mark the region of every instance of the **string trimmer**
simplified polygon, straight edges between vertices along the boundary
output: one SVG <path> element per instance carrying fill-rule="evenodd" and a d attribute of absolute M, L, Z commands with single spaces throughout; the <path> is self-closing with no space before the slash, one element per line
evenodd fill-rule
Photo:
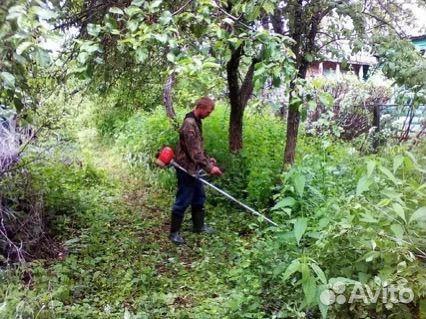
<path fill-rule="evenodd" d="M 238 200 L 223 190 L 202 178 L 199 174 L 195 175 L 190 174 L 189 172 L 175 161 L 174 160 L 174 152 L 172 148 L 168 147 L 164 147 L 158 154 L 156 160 L 156 164 L 161 167 L 165 167 L 171 165 L 180 170 L 199 180 L 204 184 L 210 187 L 229 199 L 233 201 L 243 207 L 249 211 L 253 214 L 262 218 L 266 221 L 273 225 L 278 227 L 278 225 L 270 219 L 265 216 L 247 205 Z"/>

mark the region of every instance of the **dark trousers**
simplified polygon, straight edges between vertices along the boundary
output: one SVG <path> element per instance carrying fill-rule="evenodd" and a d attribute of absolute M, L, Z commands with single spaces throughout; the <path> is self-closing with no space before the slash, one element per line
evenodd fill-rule
<path fill-rule="evenodd" d="M 204 204 L 206 198 L 202 182 L 193 177 L 186 173 L 176 168 L 177 180 L 177 186 L 178 186 L 175 203 L 172 208 L 172 213 L 177 216 L 183 217 L 186 210 L 190 204 L 194 210 L 203 208 Z"/>

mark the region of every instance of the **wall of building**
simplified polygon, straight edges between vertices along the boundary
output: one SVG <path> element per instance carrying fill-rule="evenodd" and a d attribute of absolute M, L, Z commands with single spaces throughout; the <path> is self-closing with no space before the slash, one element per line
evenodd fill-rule
<path fill-rule="evenodd" d="M 328 76 L 338 76 L 344 73 L 351 71 L 355 73 L 360 79 L 365 79 L 365 75 L 366 75 L 369 68 L 369 64 L 348 63 L 344 68 L 341 63 L 336 61 L 323 61 L 321 62 L 313 62 L 309 68 L 307 72 L 307 77 Z"/>

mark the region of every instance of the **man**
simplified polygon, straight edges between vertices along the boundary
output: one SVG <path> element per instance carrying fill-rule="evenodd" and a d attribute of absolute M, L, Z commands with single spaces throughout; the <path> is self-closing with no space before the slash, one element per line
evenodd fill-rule
<path fill-rule="evenodd" d="M 214 103 L 209 97 L 204 97 L 196 101 L 194 110 L 187 114 L 180 129 L 179 143 L 177 145 L 175 158 L 176 162 L 186 169 L 192 175 L 196 175 L 201 168 L 212 175 L 220 176 L 222 172 L 216 165 L 216 160 L 207 156 L 204 150 L 202 132 L 202 124 L 201 120 L 209 116 L 214 111 Z M 180 234 L 180 231 L 183 220 L 185 210 L 191 205 L 192 215 L 193 231 L 197 233 L 206 232 L 211 232 L 211 230 L 205 223 L 205 214 L 204 209 L 205 195 L 203 185 L 200 181 L 181 170 L 177 169 L 178 188 L 175 202 L 172 208 L 171 225 L 169 239 L 176 244 L 184 244 L 185 241 Z"/>

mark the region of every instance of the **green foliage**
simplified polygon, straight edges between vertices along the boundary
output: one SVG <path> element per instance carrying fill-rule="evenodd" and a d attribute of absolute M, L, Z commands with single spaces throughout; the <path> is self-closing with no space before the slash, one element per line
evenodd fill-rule
<path fill-rule="evenodd" d="M 330 135 L 348 140 L 353 139 L 363 134 L 368 132 L 373 125 L 373 110 L 375 105 L 385 105 L 390 99 L 392 95 L 391 88 L 391 84 L 385 81 L 382 76 L 375 76 L 371 77 L 366 81 L 360 80 L 354 75 L 350 73 L 338 78 L 324 78 L 320 77 L 312 79 L 307 86 L 308 96 L 312 98 L 305 104 L 308 111 L 308 119 L 307 132 L 313 134 Z"/>
<path fill-rule="evenodd" d="M 107 107 L 97 108 L 94 112 L 93 116 L 93 120 L 98 131 L 102 136 L 109 137 L 115 137 L 132 115 L 132 111 L 125 107 L 115 104 Z"/>
<path fill-rule="evenodd" d="M 192 107 L 194 102 L 195 101 L 202 96 L 207 96 L 218 97 L 222 95 L 225 88 L 225 83 L 226 79 L 222 76 L 218 76 L 219 69 L 219 65 L 208 60 L 205 62 L 201 62 L 206 58 L 195 56 L 191 59 L 188 58 L 179 62 L 178 70 L 176 82 L 173 92 L 173 100 L 175 105 L 188 109 Z M 207 63 L 214 64 L 210 67 L 205 67 L 203 63 Z"/>
<path fill-rule="evenodd" d="M 392 38 L 378 38 L 377 41 L 376 49 L 383 72 L 386 76 L 394 80 L 396 84 L 402 88 L 398 98 L 405 103 L 401 103 L 402 105 L 413 104 L 416 106 L 426 103 L 426 95 L 424 83 L 426 83 L 426 76 L 424 71 L 426 68 L 426 61 L 419 52 L 415 49 L 414 45 L 408 40 L 390 37 Z"/>
<path fill-rule="evenodd" d="M 51 165 L 34 165 L 32 168 L 32 173 L 36 183 L 34 187 L 45 194 L 43 200 L 47 214 L 51 223 L 51 229 L 55 231 L 56 226 L 67 227 L 70 223 L 75 222 L 75 218 L 84 218 L 84 214 L 89 208 L 93 204 L 91 200 L 85 201 L 84 196 L 89 193 L 95 196 L 105 196 L 106 194 L 96 194 L 96 191 L 92 191 L 93 185 L 97 185 L 101 190 L 102 186 L 106 189 L 112 185 L 107 183 L 105 174 L 95 169 L 90 163 L 86 164 L 82 167 L 77 162 L 69 165 L 56 162 L 52 162 Z"/>
<path fill-rule="evenodd" d="M 152 112 L 138 112 L 134 114 L 122 125 L 120 130 L 117 134 L 117 139 L 116 143 L 119 149 L 123 151 L 125 157 L 129 159 L 131 163 L 140 164 L 147 164 L 155 160 L 155 153 L 160 150 L 162 146 L 167 145 L 175 146 L 177 141 L 177 132 L 166 115 L 163 108 L 158 108 Z"/>
<path fill-rule="evenodd" d="M 163 187 L 170 188 L 174 186 L 174 177 L 171 169 L 159 170 L 154 163 L 156 154 L 163 146 L 168 145 L 174 148 L 177 142 L 178 134 L 174 124 L 166 115 L 163 107 L 158 107 L 151 112 L 140 111 L 135 113 L 125 122 L 123 122 L 120 128 L 116 133 L 116 140 L 115 145 L 127 163 L 134 166 L 136 171 L 145 175 L 148 183 L 155 185 L 162 185 Z"/>
<path fill-rule="evenodd" d="M 266 113 L 263 115 L 256 115 L 252 114 L 248 116 L 244 130 L 245 138 L 244 136 L 245 146 L 242 153 L 247 159 L 246 164 L 249 171 L 247 175 L 247 189 L 248 195 L 247 199 L 259 208 L 265 208 L 270 206 L 272 199 L 272 186 L 276 180 L 276 177 L 282 169 L 281 162 L 283 146 L 283 138 L 284 132 L 281 121 L 277 118 Z"/>
<path fill-rule="evenodd" d="M 213 237 L 200 237 L 183 230 L 190 246 L 176 248 L 167 242 L 169 210 L 173 197 L 175 178 L 172 171 L 153 168 L 155 153 L 164 144 L 175 145 L 178 135 L 161 108 L 149 112 L 138 110 L 115 129 L 115 144 L 105 149 L 93 149 L 97 141 L 82 128 L 73 140 L 83 144 L 73 152 L 79 160 L 67 164 L 54 161 L 33 164 L 30 168 L 36 189 L 43 192 L 43 199 L 49 218 L 49 227 L 63 243 L 55 253 L 60 257 L 47 263 L 36 261 L 21 269 L 8 269 L 0 289 L 1 317 L 20 316 L 35 317 L 38 313 L 46 318 L 87 316 L 96 318 L 145 317 L 197 318 L 202 317 L 259 318 L 348 317 L 359 318 L 378 313 L 384 316 L 416 315 L 424 293 L 425 272 L 422 265 L 425 231 L 421 223 L 425 217 L 424 144 L 410 150 L 403 146 L 389 147 L 374 155 L 361 156 L 351 144 L 337 140 L 305 136 L 299 141 L 300 153 L 292 170 L 281 173 L 282 129 L 279 121 L 272 117 L 252 112 L 246 113 L 245 148 L 239 157 L 229 155 L 226 148 L 228 110 L 224 104 L 218 103 L 216 110 L 203 124 L 206 149 L 225 168 L 223 178 L 212 181 L 240 198 L 246 200 L 269 215 L 280 227 L 270 227 L 210 192 L 208 203 L 209 222 L 218 230 Z M 384 283 L 393 284 L 401 280 L 413 290 L 415 298 L 407 310 L 404 304 L 394 304 L 391 308 L 380 300 L 373 306 L 357 300 L 352 304 L 324 306 L 318 297 L 337 281 L 344 282 L 346 299 L 355 283 L 367 284 L 373 292 Z M 110 165 L 113 153 L 123 156 L 132 167 Z M 31 285 L 21 282 L 27 272 L 31 275 Z M 187 109 L 178 109 L 178 119 L 182 119 Z M 76 122 L 92 125 L 91 121 L 80 119 Z M 91 101 L 83 107 L 94 110 Z M 98 165 L 109 168 L 105 173 Z"/>
<path fill-rule="evenodd" d="M 46 22 L 58 15 L 49 9 L 46 3 L 42 1 L 26 3 L 22 1 L 5 1 L 2 5 L 0 12 L 0 56 L 2 56 L 2 62 L 0 66 L 0 104 L 3 104 L 19 113 L 26 108 L 33 108 L 38 105 L 41 91 L 48 81 L 44 78 L 46 74 L 45 70 L 51 63 L 50 50 L 48 44 L 51 40 L 53 36 L 46 26 Z"/>
<path fill-rule="evenodd" d="M 127 251 L 140 249 L 138 241 L 123 223 L 132 216 L 123 205 L 117 203 L 119 193 L 117 185 L 107 180 L 106 175 L 89 164 L 82 167 L 75 165 L 66 165 L 53 161 L 49 163 L 38 164 L 30 167 L 35 185 L 34 187 L 43 191 L 45 207 L 49 215 L 49 229 L 54 232 L 55 236 L 64 240 L 60 247 L 55 247 L 52 252 L 58 260 L 50 266 L 42 260 L 32 262 L 21 267 L 8 269 L 0 290 L 0 297 L 2 304 L 0 311 L 1 317 L 8 318 L 13 316 L 53 318 L 65 316 L 72 318 L 79 318 L 83 316 L 97 317 L 103 313 L 109 318 L 113 318 L 117 307 L 121 310 L 121 304 L 131 293 L 145 291 L 146 284 L 150 282 L 153 273 L 142 262 L 138 263 L 140 271 L 130 265 L 135 261 L 135 256 L 129 256 Z M 120 224 L 120 231 L 111 234 L 112 224 Z M 21 287 L 22 283 L 21 276 L 32 283 Z M 104 277 L 108 273 L 116 273 L 118 277 Z M 134 271 L 138 272 L 138 279 L 133 278 Z"/>
<path fill-rule="evenodd" d="M 244 147 L 241 153 L 237 155 L 230 154 L 226 145 L 228 140 L 228 128 L 227 121 L 229 114 L 224 105 L 220 104 L 211 117 L 205 121 L 204 130 L 206 148 L 210 155 L 216 158 L 219 164 L 224 170 L 226 179 L 216 179 L 215 183 L 235 196 L 242 199 L 246 199 L 260 209 L 267 207 L 272 200 L 272 186 L 275 178 L 281 169 L 280 161 L 283 144 L 282 137 L 281 125 L 278 119 L 268 114 L 251 114 L 249 111 L 245 116 L 244 121 L 245 125 L 243 131 Z"/>
<path fill-rule="evenodd" d="M 253 27 L 257 22 L 251 21 L 236 23 L 230 14 L 258 19 L 260 11 L 263 15 L 271 13 L 271 3 L 265 7 L 269 10 L 264 11 L 264 3 L 248 3 L 244 1 L 224 9 L 221 4 L 204 1 L 189 4 L 183 1 L 162 1 L 150 2 L 133 1 L 126 4 L 99 4 L 100 9 L 92 8 L 98 12 L 90 16 L 84 24 L 80 18 L 76 19 L 82 31 L 74 42 L 73 53 L 77 51 L 77 56 L 69 64 L 68 75 L 76 75 L 81 79 L 89 79 L 93 88 L 104 92 L 114 87 L 119 88 L 135 101 L 138 89 L 144 90 L 143 99 L 150 95 L 155 95 L 156 101 L 155 106 L 161 102 L 162 83 L 171 75 L 176 79 L 176 93 L 173 100 L 179 105 L 187 104 L 195 97 L 206 95 L 222 96 L 224 91 L 226 67 L 233 49 L 240 46 L 244 48 L 244 54 L 241 60 L 241 70 L 245 70 L 253 61 L 257 61 L 253 79 L 256 89 L 261 90 L 268 79 L 277 87 L 289 80 L 295 74 L 291 61 L 294 55 L 289 48 L 289 37 Z M 58 10 L 74 13 L 74 7 L 65 7 Z M 258 13 L 246 15 L 245 10 Z M 70 26 L 66 21 L 63 25 Z"/>
<path fill-rule="evenodd" d="M 348 278 L 347 287 L 352 287 L 357 282 L 368 285 L 372 290 L 377 289 L 377 280 L 395 284 L 404 277 L 408 281 L 408 285 L 414 292 L 414 304 L 419 305 L 425 293 L 416 283 L 423 281 L 426 275 L 422 263 L 424 252 L 417 253 L 424 243 L 425 228 L 414 220 L 418 218 L 424 219 L 425 200 L 420 191 L 425 187 L 424 171 L 415 155 L 403 148 L 397 147 L 389 148 L 382 154 L 363 159 L 353 156 L 356 151 L 338 144 L 317 143 L 313 144 L 309 143 L 301 148 L 307 147 L 311 150 L 309 155 L 305 155 L 291 171 L 283 175 L 283 185 L 275 207 L 274 220 L 290 216 L 295 228 L 284 237 L 277 232 L 273 239 L 287 245 L 291 238 L 304 248 L 291 263 L 286 262 L 274 272 L 274 276 L 280 275 L 292 287 L 300 287 L 306 300 L 297 307 L 309 308 L 317 303 L 324 317 L 327 311 L 318 299 L 325 286 L 320 286 L 331 282 L 333 278 Z M 367 304 L 358 303 L 328 307 L 328 312 L 331 317 L 340 317 L 344 314 L 358 318 L 377 311 L 384 314 L 397 314 L 401 315 L 407 311 L 405 305 L 394 305 L 390 308 L 384 304 L 379 304 L 372 307 Z M 301 260 L 309 260 L 324 270 L 324 276 L 320 270 L 314 273 L 319 276 L 312 282 L 313 275 L 302 264 Z M 277 289 L 272 293 L 278 300 L 292 288 L 286 286 Z M 305 192 L 301 192 L 300 173 L 306 179 Z M 283 302 L 285 308 L 290 306 L 287 302 Z M 294 275 L 300 271 L 301 277 Z M 276 263 L 271 261 L 270 268 Z M 281 224 L 287 224 L 283 218 Z M 411 218 L 413 223 L 406 222 Z M 421 162 L 426 159 L 422 155 Z"/>
<path fill-rule="evenodd" d="M 9 1 L 0 30 L 1 53 L 6 57 L 1 70 L 1 102 L 20 111 L 24 106 L 35 106 L 39 94 L 49 107 L 37 111 L 36 123 L 41 126 L 55 114 L 65 116 L 48 127 L 64 129 L 39 137 L 43 144 L 28 147 L 23 171 L 29 174 L 1 180 L 1 249 L 7 248 L 11 239 L 4 235 L 5 224 L 17 223 L 12 240 L 26 242 L 21 225 L 33 220 L 27 209 L 32 204 L 43 213 L 30 232 L 46 236 L 51 255 L 25 264 L 6 266 L 0 273 L 0 317 L 45 318 L 284 318 L 329 317 L 333 318 L 398 317 L 419 317 L 425 300 L 425 198 L 425 145 L 386 147 L 375 155 L 363 156 L 350 144 L 334 139 L 340 132 L 341 122 L 328 112 L 339 103 L 342 118 L 358 106 L 387 91 L 377 89 L 377 96 L 369 93 L 368 84 L 355 84 L 344 98 L 333 93 L 334 88 L 345 86 L 345 82 L 308 87 L 304 80 L 295 80 L 289 104 L 307 118 L 308 108 L 319 106 L 329 117 L 322 122 L 325 134 L 301 135 L 296 165 L 288 171 L 281 171 L 284 130 L 280 121 L 269 114 L 258 112 L 256 102 L 248 106 L 244 121 L 244 148 L 239 155 L 230 155 L 227 148 L 229 111 L 226 102 L 220 101 L 213 115 L 204 121 L 205 148 L 224 169 L 223 177 L 213 182 L 272 218 L 280 227 L 270 227 L 210 191 L 207 207 L 209 222 L 218 229 L 214 237 L 200 236 L 187 232 L 188 224 L 183 229 L 189 246 L 173 247 L 167 239 L 169 213 L 174 194 L 175 177 L 171 169 L 157 169 L 153 163 L 156 152 L 165 144 L 175 146 L 178 137 L 176 124 L 168 119 L 161 105 L 165 78 L 175 71 L 176 81 L 173 95 L 179 124 L 197 97 L 206 94 L 223 97 L 225 82 L 223 74 L 232 48 L 244 45 L 241 72 L 255 59 L 254 85 L 260 90 L 270 81 L 273 86 L 286 86 L 295 73 L 290 46 L 296 51 L 297 63 L 314 61 L 318 56 L 315 49 L 339 34 L 352 38 L 351 47 L 357 52 L 365 39 L 353 36 L 342 16 L 350 17 L 358 35 L 364 30 L 363 8 L 358 2 L 314 1 L 304 6 L 300 18 L 291 2 L 255 1 L 236 1 L 230 8 L 220 7 L 223 2 L 153 1 L 134 0 L 128 6 L 98 1 L 89 9 L 82 1 L 48 2 L 32 1 L 13 6 Z M 52 81 L 41 79 L 51 62 L 44 44 L 49 20 L 59 17 L 67 24 L 77 12 L 83 30 L 74 44 L 65 77 L 76 75 L 92 95 L 79 102 L 66 92 L 46 98 L 43 93 Z M 324 305 L 319 296 L 337 281 L 343 282 L 347 288 L 343 295 L 348 299 L 350 290 L 357 282 L 366 285 L 372 290 L 403 281 L 414 291 L 414 300 L 408 305 L 385 302 Z M 291 31 L 301 32 L 297 42 L 257 27 L 273 13 L 286 20 Z M 332 15 L 326 27 L 330 34 L 317 43 L 307 36 L 313 17 Z M 389 42 L 382 53 L 385 74 L 397 78 L 394 45 Z M 385 19 L 399 8 L 392 0 L 384 11 L 373 0 L 367 9 Z M 411 70 L 403 73 L 400 81 L 417 94 L 417 75 Z M 4 207 L 16 210 L 5 219 Z M 406 56 L 411 62 L 418 58 L 409 51 Z M 43 158 L 27 156 L 38 150 Z M 22 187 L 28 181 L 29 193 Z M 56 148 L 58 143 L 70 148 Z"/>

